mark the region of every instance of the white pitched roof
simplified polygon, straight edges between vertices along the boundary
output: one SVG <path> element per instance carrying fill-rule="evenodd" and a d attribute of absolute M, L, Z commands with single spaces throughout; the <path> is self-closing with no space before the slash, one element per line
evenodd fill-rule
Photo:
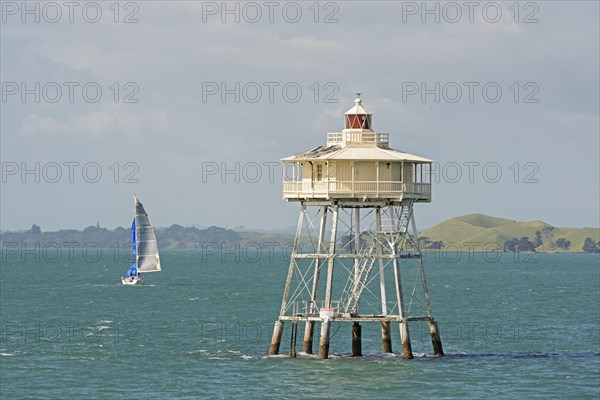
<path fill-rule="evenodd" d="M 358 99 L 355 99 L 355 105 L 344 114 L 347 115 L 354 115 L 359 114 L 368 115 L 372 115 L 372 113 L 365 109 L 362 105 L 362 101 L 360 98 L 356 98 Z"/>
<path fill-rule="evenodd" d="M 362 160 L 397 161 L 410 161 L 428 163 L 434 162 L 432 160 L 412 154 L 389 148 L 385 149 L 377 147 L 347 147 L 341 148 L 338 146 L 332 146 L 329 148 L 324 148 L 321 146 L 310 151 L 283 158 L 282 161 L 315 160 L 353 160 L 358 161 Z"/>

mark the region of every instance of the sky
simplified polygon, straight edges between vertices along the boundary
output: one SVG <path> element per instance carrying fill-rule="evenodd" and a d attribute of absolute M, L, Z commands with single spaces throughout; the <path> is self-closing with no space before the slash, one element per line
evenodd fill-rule
<path fill-rule="evenodd" d="M 20 230 L 37 223 L 44 231 L 99 225 L 111 229 L 129 224 L 133 214 L 132 195 L 139 196 L 155 226 L 184 225 L 284 229 L 296 224 L 300 205 L 282 201 L 281 158 L 325 144 L 327 133 L 343 129 L 343 115 L 360 91 L 364 106 L 373 113 L 373 129 L 390 134 L 390 147 L 434 160 L 433 202 L 416 206 L 416 221 L 422 229 L 456 216 L 477 212 L 518 221 L 541 220 L 558 227 L 596 227 L 600 226 L 599 3 L 594 1 L 472 2 L 313 1 L 284 2 L 114 1 L 83 2 L 1 1 L 1 65 L 0 155 L 2 170 L 0 197 L 0 230 Z"/>

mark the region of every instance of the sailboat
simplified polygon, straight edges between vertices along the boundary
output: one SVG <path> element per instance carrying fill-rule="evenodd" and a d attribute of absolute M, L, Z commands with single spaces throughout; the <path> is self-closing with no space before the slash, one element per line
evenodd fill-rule
<path fill-rule="evenodd" d="M 122 284 L 127 285 L 135 285 L 143 283 L 142 273 L 161 271 L 160 261 L 157 243 L 154 230 L 151 224 L 147 213 L 138 198 L 134 195 L 134 202 L 135 218 L 133 219 L 131 231 L 132 237 L 132 251 L 136 261 L 121 279 Z"/>

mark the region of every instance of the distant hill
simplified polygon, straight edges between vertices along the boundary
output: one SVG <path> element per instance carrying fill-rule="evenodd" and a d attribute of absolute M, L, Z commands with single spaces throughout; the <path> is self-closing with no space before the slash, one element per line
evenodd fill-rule
<path fill-rule="evenodd" d="M 203 229 L 192 227 L 184 227 L 180 225 L 173 225 L 169 227 L 155 229 L 157 240 L 159 244 L 159 249 L 198 249 L 207 248 L 212 251 L 222 248 L 226 248 L 238 244 L 243 245 L 255 243 L 261 245 L 266 243 L 277 242 L 282 247 L 287 243 L 293 241 L 293 236 L 284 233 L 262 232 L 239 232 L 232 230 L 213 226 Z M 72 229 L 49 232 L 42 232 L 38 226 L 34 225 L 31 230 L 15 232 L 6 231 L 0 234 L 0 244 L 4 247 L 18 245 L 22 245 L 32 249 L 36 247 L 54 243 L 61 246 L 71 243 L 77 243 L 79 247 L 91 243 L 102 248 L 115 248 L 128 249 L 131 242 L 131 232 L 129 228 L 119 227 L 113 230 L 90 225 L 81 231 Z"/>
<path fill-rule="evenodd" d="M 537 235 L 541 243 L 537 242 L 536 251 L 582 251 L 585 239 L 589 237 L 596 242 L 600 242 L 600 228 L 559 228 L 538 220 L 523 222 L 511 220 L 479 214 L 470 214 L 450 219 L 420 233 L 421 238 L 425 237 L 432 241 L 442 241 L 447 248 L 450 243 L 455 244 L 466 251 L 470 248 L 481 250 L 485 245 L 490 250 L 495 243 L 497 249 L 504 249 L 505 242 L 514 239 L 519 239 L 526 237 L 534 244 Z M 566 243 L 558 239 L 564 239 L 570 243 L 567 249 L 562 248 L 556 243 Z"/>
<path fill-rule="evenodd" d="M 450 219 L 420 233 L 421 247 L 426 249 L 445 248 L 453 251 L 460 250 L 467 251 L 471 250 L 494 249 L 506 250 L 507 241 L 518 240 L 513 245 L 518 245 L 518 249 L 527 251 L 524 244 L 529 244 L 535 251 L 572 252 L 581 251 L 586 238 L 591 238 L 596 249 L 600 246 L 600 228 L 556 228 L 542 221 L 521 222 L 479 214 L 471 214 Z M 214 226 L 202 229 L 195 227 L 184 227 L 180 225 L 155 229 L 160 249 L 209 249 L 213 251 L 230 248 L 234 246 L 272 246 L 282 248 L 293 242 L 293 234 L 264 231 L 238 231 Z M 15 232 L 4 231 L 0 235 L 0 243 L 3 247 L 20 245 L 30 249 L 52 243 L 62 246 L 69 243 L 78 243 L 78 247 L 93 243 L 97 247 L 127 249 L 131 242 L 130 229 L 121 227 L 111 230 L 96 226 L 89 226 L 82 230 L 69 229 L 52 232 L 43 232 L 39 226 L 33 225 L 30 230 Z M 566 242 L 570 242 L 569 246 L 565 248 Z"/>

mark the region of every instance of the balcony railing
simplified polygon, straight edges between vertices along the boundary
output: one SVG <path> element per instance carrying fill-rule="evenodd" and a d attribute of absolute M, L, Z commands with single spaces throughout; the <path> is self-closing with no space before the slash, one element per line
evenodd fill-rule
<path fill-rule="evenodd" d="M 345 198 L 352 197 L 373 197 L 378 198 L 399 197 L 431 199 L 431 183 L 407 183 L 392 181 L 381 181 L 377 182 L 369 181 L 307 181 L 284 181 L 283 186 L 284 198 L 320 198 L 341 197 Z"/>
<path fill-rule="evenodd" d="M 389 146 L 389 135 L 386 133 L 381 133 L 369 131 L 363 131 L 359 130 L 355 131 L 341 132 L 327 133 L 327 146 L 340 145 L 359 145 L 369 144 L 386 148 Z"/>

